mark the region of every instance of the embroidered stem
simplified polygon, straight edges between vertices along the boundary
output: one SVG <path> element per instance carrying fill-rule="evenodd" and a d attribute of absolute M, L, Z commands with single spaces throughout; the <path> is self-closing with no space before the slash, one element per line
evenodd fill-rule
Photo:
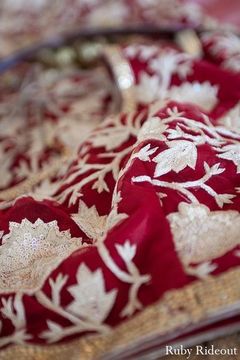
<path fill-rule="evenodd" d="M 188 190 L 181 186 L 180 184 L 176 183 L 170 183 L 153 179 L 152 179 L 148 176 L 139 176 L 137 177 L 133 177 L 132 180 L 134 182 L 143 182 L 145 181 L 150 183 L 153 185 L 159 186 L 167 188 L 181 192 L 184 195 L 190 200 L 190 202 L 198 204 L 199 202 L 197 198 Z"/>
<path fill-rule="evenodd" d="M 140 286 L 150 280 L 150 275 L 140 275 L 139 271 L 132 261 L 127 261 L 123 258 L 130 275 L 119 268 L 113 260 L 108 250 L 104 244 L 104 240 L 100 240 L 97 244 L 98 251 L 104 262 L 107 267 L 111 270 L 114 275 L 122 281 L 131 284 L 129 292 L 129 300 L 127 304 L 121 312 L 121 316 L 129 316 L 133 314 L 136 309 L 140 309 L 142 307 L 141 303 L 137 300 L 138 293 Z"/>
<path fill-rule="evenodd" d="M 105 331 L 108 329 L 108 325 L 95 324 L 88 321 L 81 320 L 81 319 L 66 311 L 63 307 L 54 305 L 48 297 L 40 290 L 35 293 L 36 298 L 40 304 L 49 310 L 54 312 L 58 314 L 68 320 L 75 325 L 73 328 L 78 331 L 86 331 L 84 330 L 92 331 L 96 331 L 100 332 Z M 64 334 L 61 336 L 65 336 Z"/>

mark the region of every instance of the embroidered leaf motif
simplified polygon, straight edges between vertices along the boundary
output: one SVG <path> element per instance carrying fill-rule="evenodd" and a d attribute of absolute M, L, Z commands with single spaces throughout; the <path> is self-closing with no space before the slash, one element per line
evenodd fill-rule
<path fill-rule="evenodd" d="M 90 138 L 90 140 L 94 147 L 105 147 L 106 150 L 112 150 L 117 148 L 121 145 L 126 141 L 128 140 L 129 136 L 129 131 L 127 127 L 122 126 L 122 127 L 115 128 L 111 127 L 107 128 L 103 131 L 101 133 L 93 134 L 95 135 Z"/>
<path fill-rule="evenodd" d="M 149 76 L 146 72 L 145 74 L 144 72 L 140 74 L 139 83 L 136 87 L 136 89 L 138 101 L 144 104 L 148 104 L 158 99 L 160 90 L 159 78 L 157 75 Z"/>
<path fill-rule="evenodd" d="M 49 179 L 44 179 L 39 185 L 32 190 L 33 191 L 25 195 L 33 197 L 35 200 L 40 201 L 44 200 L 45 199 L 49 199 L 51 200 L 59 187 L 59 186 L 58 182 L 53 182 L 51 183 Z"/>
<path fill-rule="evenodd" d="M 210 262 L 205 262 L 201 264 L 194 267 L 187 267 L 187 271 L 189 275 L 198 276 L 196 277 L 203 278 L 209 276 L 211 273 L 217 269 L 217 264 L 213 264 Z"/>
<path fill-rule="evenodd" d="M 106 215 L 102 216 L 99 215 L 95 205 L 89 208 L 84 202 L 80 200 L 79 205 L 79 209 L 77 214 L 72 214 L 72 218 L 80 228 L 90 239 L 96 240 L 102 237 L 105 234 L 107 216 Z"/>
<path fill-rule="evenodd" d="M 195 81 L 191 83 L 189 82 L 185 82 L 179 86 L 172 86 L 168 92 L 168 95 L 170 99 L 180 102 L 184 102 L 196 104 L 206 111 L 211 111 L 217 103 L 217 99 L 218 87 L 211 85 L 208 81 L 201 83 Z"/>
<path fill-rule="evenodd" d="M 219 207 L 222 208 L 224 204 L 231 204 L 233 203 L 231 199 L 235 198 L 236 196 L 237 195 L 229 194 L 216 194 L 215 197 L 215 199 Z"/>
<path fill-rule="evenodd" d="M 125 54 L 130 58 L 138 57 L 141 61 L 147 61 L 152 57 L 157 54 L 157 53 L 159 49 L 157 46 L 144 45 L 140 44 L 131 44 L 124 50 Z"/>
<path fill-rule="evenodd" d="M 149 144 L 147 144 L 147 145 L 140 149 L 139 152 L 136 153 L 132 155 L 132 159 L 134 158 L 138 158 L 142 161 L 150 161 L 150 155 L 154 154 L 156 152 L 157 148 L 157 147 L 151 149 L 151 145 Z"/>
<path fill-rule="evenodd" d="M 26 324 L 26 321 L 24 308 L 21 299 L 20 300 L 17 296 L 15 297 L 9 297 L 8 299 L 4 298 L 2 300 L 2 305 L 3 305 L 1 309 L 2 314 L 11 321 L 15 328 L 15 329 L 19 329 L 23 328 Z"/>
<path fill-rule="evenodd" d="M 53 303 L 55 306 L 59 306 L 60 304 L 60 294 L 62 289 L 66 283 L 68 279 L 68 277 L 67 275 L 63 276 L 62 272 L 57 275 L 55 282 L 52 278 L 50 278 L 49 283 L 51 287 L 52 293 L 52 299 Z"/>
<path fill-rule="evenodd" d="M 240 120 L 239 122 L 240 116 L 240 101 L 236 106 L 232 108 L 229 112 L 219 119 L 219 123 L 220 123 L 226 127 L 235 131 L 240 132 Z"/>
<path fill-rule="evenodd" d="M 240 145 L 238 144 L 230 144 L 232 145 L 227 145 L 223 147 L 222 147 L 220 151 L 224 153 L 221 154 L 216 155 L 220 158 L 232 161 L 237 167 L 237 173 L 240 173 Z"/>
<path fill-rule="evenodd" d="M 168 126 L 162 123 L 160 118 L 156 117 L 151 117 L 153 118 L 149 118 L 143 125 L 140 130 L 138 134 L 138 140 L 140 140 L 142 141 L 146 139 L 155 139 L 164 141 L 166 140 L 166 136 L 162 134 L 165 132 L 168 127 Z"/>
<path fill-rule="evenodd" d="M 0 347 L 5 346 L 9 344 L 24 344 L 28 340 L 29 340 L 33 337 L 26 332 L 26 317 L 24 305 L 22 299 L 22 294 L 19 293 L 14 296 L 11 296 L 7 298 L 2 298 L 2 307 L 0 310 L 3 316 L 4 317 L 11 321 L 13 328 L 14 326 L 14 331 L 11 335 L 7 336 L 1 336 L 0 341 Z M 2 321 L 0 321 L 0 332 L 2 328 Z"/>
<path fill-rule="evenodd" d="M 171 171 L 175 171 L 177 173 L 184 169 L 188 166 L 193 169 L 195 169 L 197 158 L 197 150 L 196 146 L 192 142 L 184 140 L 174 140 L 176 141 L 167 142 L 169 149 L 163 151 L 155 157 L 154 156 L 153 161 L 157 163 L 156 169 L 155 170 L 154 177 L 158 177 L 167 173 Z"/>
<path fill-rule="evenodd" d="M 110 230 L 111 229 L 122 221 L 129 217 L 128 216 L 128 215 L 124 213 L 118 213 L 117 208 L 118 207 L 114 207 L 111 211 L 107 218 L 106 226 L 106 230 Z"/>
<path fill-rule="evenodd" d="M 173 50 L 166 52 L 162 52 L 159 56 L 150 61 L 150 66 L 153 71 L 158 73 L 162 78 L 162 96 L 165 95 L 164 92 L 168 88 L 172 74 L 176 73 L 183 79 L 192 72 L 192 63 L 190 58 L 188 54 L 178 53 Z"/>
<path fill-rule="evenodd" d="M 52 343 L 60 340 L 62 337 L 63 332 L 64 328 L 58 324 L 50 320 L 47 320 L 47 325 L 49 330 L 44 331 L 41 335 L 41 336 L 43 339 L 47 339 L 48 343 Z"/>
<path fill-rule="evenodd" d="M 84 264 L 81 264 L 77 272 L 76 278 L 77 280 L 77 284 L 69 287 L 68 290 L 74 299 L 67 308 L 67 309 L 75 315 L 79 316 L 94 323 L 100 324 L 105 320 L 111 310 L 114 303 L 118 291 L 114 289 L 108 292 L 105 291 L 104 280 L 103 275 L 101 269 L 97 269 L 94 273 Z"/>
<path fill-rule="evenodd" d="M 123 244 L 125 245 L 116 244 L 116 247 L 119 254 L 125 262 L 130 262 L 134 257 L 136 253 L 136 244 L 132 245 L 131 245 L 129 241 L 127 241 Z"/>

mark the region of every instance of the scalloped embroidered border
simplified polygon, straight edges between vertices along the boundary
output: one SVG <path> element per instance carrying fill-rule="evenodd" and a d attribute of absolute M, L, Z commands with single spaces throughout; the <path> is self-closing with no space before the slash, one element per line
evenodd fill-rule
<path fill-rule="evenodd" d="M 82 359 L 87 360 L 91 360 L 96 359 L 104 354 L 129 345 L 147 335 L 157 333 L 163 335 L 176 329 L 185 326 L 196 323 L 218 313 L 220 311 L 228 309 L 240 302 L 240 266 L 226 272 L 216 277 L 210 277 L 204 281 L 197 281 L 181 289 L 168 291 L 159 302 L 148 307 L 132 319 L 126 321 L 117 327 L 109 334 L 100 336 L 90 335 L 67 343 L 47 346 L 31 345 L 13 345 L 6 349 L 0 351 L 0 360 L 23 360 L 27 359 L 42 360 L 68 360 L 69 358 L 78 360 Z"/>

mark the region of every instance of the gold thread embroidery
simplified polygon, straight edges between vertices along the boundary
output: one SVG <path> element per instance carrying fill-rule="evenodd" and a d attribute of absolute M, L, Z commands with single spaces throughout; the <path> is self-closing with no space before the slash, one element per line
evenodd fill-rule
<path fill-rule="evenodd" d="M 71 238 L 70 231 L 60 231 L 56 221 L 45 223 L 39 218 L 34 224 L 24 218 L 21 223 L 10 222 L 10 232 L 3 236 L 3 244 L 0 248 L 0 266 L 1 270 L 0 277 L 0 293 L 19 292 L 33 293 L 40 288 L 49 274 L 67 257 L 73 252 L 83 246 L 81 239 Z"/>
<path fill-rule="evenodd" d="M 208 207 L 202 204 L 189 204 L 183 202 L 179 204 L 178 212 L 172 213 L 167 216 L 172 232 L 176 250 L 182 262 L 187 273 L 194 274 L 198 276 L 205 276 L 216 268 L 214 264 L 210 264 L 212 260 L 224 255 L 229 251 L 233 250 L 236 246 L 240 244 L 239 234 L 240 230 L 240 215 L 238 211 L 229 210 L 225 211 L 210 211 Z M 197 264 L 202 262 L 202 264 L 195 268 L 191 268 L 191 264 Z"/>

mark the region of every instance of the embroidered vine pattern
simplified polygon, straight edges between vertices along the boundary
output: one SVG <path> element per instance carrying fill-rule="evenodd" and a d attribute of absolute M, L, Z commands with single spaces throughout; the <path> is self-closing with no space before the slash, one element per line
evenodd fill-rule
<path fill-rule="evenodd" d="M 141 309 L 142 306 L 138 299 L 138 291 L 141 286 L 150 280 L 150 275 L 141 275 L 133 261 L 136 251 L 136 245 L 131 245 L 128 239 L 123 245 L 115 245 L 118 253 L 124 262 L 128 271 L 128 272 L 121 269 L 116 263 L 105 245 L 104 241 L 109 230 L 120 223 L 129 216 L 123 213 L 118 213 L 118 203 L 122 200 L 120 193 L 117 193 L 114 199 L 112 209 L 108 216 L 99 216 L 99 215 L 95 206 L 88 208 L 84 202 L 80 200 L 78 213 L 72 215 L 73 219 L 78 225 L 93 241 L 97 247 L 100 256 L 105 264 L 114 275 L 120 280 L 129 284 L 130 284 L 129 297 L 128 302 L 121 312 L 120 316 L 131 316 L 136 310 Z"/>
<path fill-rule="evenodd" d="M 164 189 L 172 190 L 181 194 L 189 202 L 179 204 L 179 212 L 168 215 L 174 238 L 176 249 L 183 263 L 186 272 L 194 276 L 203 277 L 209 275 L 217 266 L 210 261 L 224 254 L 238 245 L 237 232 L 232 231 L 228 239 L 229 230 L 226 224 L 232 224 L 234 219 L 234 223 L 238 226 L 238 211 L 211 212 L 206 206 L 200 204 L 194 189 L 201 189 L 214 199 L 220 209 L 226 204 L 231 204 L 237 195 L 225 193 L 219 194 L 209 182 L 212 178 L 221 174 L 226 170 L 221 162 L 217 162 L 209 166 L 208 161 L 203 162 L 203 175 L 198 179 L 183 181 L 168 181 L 161 178 L 170 172 L 180 173 L 187 168 L 195 170 L 198 159 L 198 147 L 208 143 L 215 151 L 215 155 L 219 160 L 230 161 L 235 165 L 237 174 L 240 170 L 240 161 L 239 134 L 230 129 L 213 126 L 206 115 L 202 114 L 202 121 L 197 121 L 187 117 L 175 107 L 166 109 L 166 116 L 162 118 L 155 116 L 148 119 L 142 127 L 139 133 L 139 140 L 144 141 L 144 145 L 130 157 L 132 162 L 135 158 L 145 162 L 151 162 L 154 166 L 153 175 L 140 175 L 132 178 L 132 181 L 137 183 L 148 182 L 157 188 L 161 204 L 163 199 L 168 195 L 164 193 Z M 202 220 L 203 214 L 205 214 L 205 222 L 208 221 L 212 228 L 218 223 L 222 228 L 221 232 L 222 240 L 216 239 L 216 243 L 210 246 L 212 256 L 204 250 L 200 256 L 200 251 L 203 247 L 202 243 L 205 236 L 199 237 L 201 232 L 198 227 Z M 159 147 L 145 142 L 152 139 L 164 142 L 164 148 L 159 151 Z M 199 265 L 192 267 L 193 262 L 203 262 Z M 194 224 L 198 221 L 198 225 L 191 227 L 187 222 Z M 195 215 L 196 221 L 192 220 Z M 219 234 L 219 230 L 215 232 Z"/>
<path fill-rule="evenodd" d="M 92 189 L 95 189 L 99 193 L 110 190 L 104 178 L 110 173 L 116 182 L 120 171 L 120 166 L 123 159 L 133 151 L 134 144 L 129 145 L 120 151 L 116 149 L 128 141 L 131 136 L 136 139 L 143 118 L 146 114 L 140 113 L 135 119 L 133 114 L 126 114 L 126 119 L 123 124 L 121 116 L 110 117 L 104 124 L 91 134 L 91 136 L 87 139 L 93 148 L 105 148 L 106 152 L 100 152 L 97 156 L 101 159 L 109 159 L 110 161 L 104 164 L 100 161 L 97 163 L 88 162 L 88 156 L 81 156 L 76 165 L 72 167 L 70 175 L 63 179 L 64 184 L 70 184 L 56 196 L 57 199 L 61 204 L 67 200 L 69 206 L 76 203 L 81 195 L 81 189 L 86 185 L 93 182 Z M 78 178 L 83 175 L 85 176 L 81 179 Z M 85 174 L 91 171 L 89 175 Z M 131 141 L 135 142 L 136 140 Z"/>
<path fill-rule="evenodd" d="M 221 167 L 219 162 L 210 167 L 206 161 L 203 165 L 205 172 L 203 176 L 197 180 L 184 182 L 171 182 L 163 181 L 158 178 L 172 170 L 177 173 L 183 170 L 188 166 L 193 169 L 195 169 L 197 158 L 197 146 L 207 143 L 215 146 L 216 151 L 222 153 L 216 156 L 220 158 L 224 158 L 238 164 L 238 146 L 233 138 L 225 138 L 219 129 L 209 125 L 209 121 L 205 114 L 203 117 L 203 123 L 184 117 L 183 113 L 179 113 L 176 108 L 172 109 L 168 107 L 167 112 L 169 116 L 163 119 L 159 119 L 151 118 L 145 123 L 140 132 L 140 138 L 144 137 L 144 133 L 149 134 L 149 138 L 153 137 L 154 132 L 158 134 L 157 136 L 165 136 L 167 140 L 166 144 L 169 148 L 156 155 L 157 148 L 150 149 L 150 144 L 142 148 L 138 154 L 134 154 L 133 157 L 137 157 L 143 161 L 150 161 L 149 155 L 155 155 L 151 160 L 156 164 L 153 178 L 145 175 L 139 176 L 133 178 L 133 182 L 141 182 L 146 181 L 163 188 L 168 188 L 180 192 L 187 197 L 190 202 L 198 203 L 197 198 L 189 189 L 199 187 L 205 191 L 214 198 L 220 208 L 226 203 L 230 203 L 235 196 L 234 194 L 218 194 L 207 182 L 213 177 L 225 171 L 225 168 Z M 175 128 L 168 129 L 167 125 L 177 120 L 177 124 Z M 221 146 L 227 142 L 230 142 L 234 145 Z"/>
<path fill-rule="evenodd" d="M 0 311 L 4 317 L 8 319 L 11 323 L 14 328 L 13 334 L 6 336 L 1 336 L 0 341 L 0 347 L 6 346 L 10 344 L 23 344 L 32 338 L 32 336 L 26 332 L 26 316 L 22 298 L 22 294 L 16 294 L 16 295 L 5 298 L 2 299 Z M 0 322 L 0 334 L 2 329 L 2 322 Z"/>
<path fill-rule="evenodd" d="M 231 162 L 238 174 L 240 170 L 240 160 L 239 133 L 232 128 L 214 127 L 206 115 L 202 114 L 202 122 L 187 117 L 175 107 L 167 109 L 167 116 L 161 119 L 153 113 L 156 103 L 149 108 L 150 118 L 142 125 L 144 114 L 111 117 L 84 139 L 86 143 L 79 150 L 77 163 L 68 163 L 59 172 L 56 181 L 52 183 L 49 178 L 40 182 L 25 196 L 32 196 L 36 200 L 53 199 L 70 206 L 78 202 L 78 212 L 71 214 L 71 218 L 87 236 L 96 248 L 103 262 L 116 278 L 129 285 L 128 299 L 119 316 L 128 317 L 143 307 L 137 295 L 141 286 L 148 283 L 151 278 L 149 274 L 142 274 L 134 262 L 138 247 L 128 239 L 115 245 L 115 249 L 124 264 L 124 270 L 116 263 L 105 243 L 108 232 L 127 218 L 128 214 L 118 212 L 118 205 L 122 200 L 117 188 L 118 181 L 130 166 L 134 159 L 154 164 L 153 176 L 143 175 L 131 178 L 133 182 L 148 182 L 160 189 L 157 193 L 162 204 L 167 194 L 161 191 L 168 189 L 181 193 L 190 203 L 179 203 L 178 211 L 167 216 L 174 236 L 175 246 L 187 274 L 202 277 L 209 276 L 217 267 L 212 260 L 239 245 L 239 215 L 237 211 L 218 211 L 212 212 L 205 206 L 201 204 L 193 190 L 199 188 L 213 198 L 219 208 L 231 203 L 236 194 L 219 194 L 208 181 L 224 172 L 223 161 Z M 65 259 L 80 248 L 86 247 L 79 238 L 72 238 L 68 231 L 60 231 L 56 221 L 45 224 L 40 218 L 34 224 L 26 219 L 19 223 L 10 223 L 9 234 L 3 235 L 3 244 L 0 250 L 0 261 L 4 270 L 1 276 L 0 289 L 3 293 L 16 291 L 16 295 L 2 298 L 1 313 L 13 323 L 14 331 L 12 335 L 0 338 L 0 346 L 26 343 L 32 338 L 27 332 L 26 317 L 22 296 L 24 292 L 34 296 L 43 307 L 68 321 L 70 325 L 64 327 L 57 322 L 46 319 L 46 329 L 39 336 L 50 344 L 72 335 L 90 331 L 101 333 L 109 332 L 110 328 L 105 322 L 113 308 L 117 297 L 117 289 L 106 290 L 102 269 L 90 270 L 85 263 L 80 264 L 77 270 L 74 284 L 68 285 L 68 275 L 61 273 L 48 279 L 48 284 L 51 290 L 49 296 L 43 291 L 42 286 L 53 270 Z M 150 103 L 157 98 L 185 101 L 194 89 L 200 93 L 194 97 L 190 101 L 197 104 L 207 111 L 211 110 L 217 102 L 217 87 L 207 83 L 202 84 L 185 82 L 181 86 L 169 88 L 171 77 L 175 73 L 182 79 L 192 72 L 192 58 L 172 51 L 164 55 L 156 56 L 156 48 L 142 47 L 135 49 L 127 49 L 128 56 L 134 55 L 140 50 L 140 56 L 144 62 L 148 60 L 150 68 L 158 73 L 158 77 L 142 74 L 136 90 L 141 103 Z M 206 143 L 212 146 L 219 161 L 211 165 L 203 161 L 203 175 L 198 179 L 179 182 L 162 181 L 161 177 L 171 172 L 180 173 L 187 168 L 195 170 L 198 159 L 198 148 Z M 99 215 L 96 206 L 88 206 L 81 198 L 84 186 L 91 184 L 96 193 L 109 192 L 109 187 L 106 178 L 111 174 L 116 184 L 113 194 L 112 208 L 109 214 Z M 35 155 L 31 157 L 29 165 L 21 161 L 16 171 L 19 180 L 23 179 L 32 171 L 37 171 L 39 167 L 39 154 L 44 147 L 36 141 L 37 133 L 34 129 L 30 132 Z M 207 222 L 215 243 L 210 249 L 208 256 L 201 250 L 205 240 L 204 235 L 199 239 L 198 233 L 203 221 Z M 53 112 L 64 119 L 58 130 L 58 137 L 65 142 L 68 137 L 63 138 L 66 122 L 61 107 L 55 106 L 54 101 L 48 104 Z M 11 158 L 16 152 L 5 154 L 5 139 L 1 144 L 0 150 L 3 154 L 3 168 L 7 171 L 11 164 Z M 164 142 L 164 149 L 159 152 L 159 146 L 148 143 L 132 154 L 137 140 L 139 145 L 152 139 Z M 27 258 L 22 269 L 18 259 L 12 259 L 10 254 L 13 249 L 21 257 L 27 247 Z M 84 107 L 75 105 L 69 115 L 74 121 Z M 99 161 L 92 162 L 87 154 L 90 148 L 97 150 Z M 65 83 L 57 88 L 58 94 L 68 95 L 69 85 Z M 69 304 L 63 306 L 61 302 L 65 290 L 72 296 Z M 222 231 L 222 248 L 214 233 L 218 225 Z M 39 91 L 34 83 L 28 87 L 24 97 L 33 91 Z M 7 284 L 11 268 L 15 269 L 14 282 Z M 153 92 L 144 97 L 145 87 L 150 84 Z M 6 177 L 1 185 L 6 187 L 11 181 L 10 177 Z M 232 229 L 226 221 L 226 214 L 230 224 L 233 220 L 237 227 Z M 46 93 L 40 91 L 42 101 L 46 100 Z M 122 162 L 131 155 L 126 165 L 122 169 Z M 230 241 L 225 241 L 227 233 L 231 233 Z M 30 275 L 29 259 L 34 270 Z M 48 258 L 49 252 L 55 256 L 53 260 Z M 102 97 L 101 93 L 96 95 L 97 101 Z M 49 134 L 56 135 L 49 126 Z M 102 159 L 109 161 L 103 165 Z M 234 255 L 240 256 L 237 250 Z M 192 225 L 192 217 L 196 221 Z M 9 206 L 11 202 L 3 205 Z"/>
<path fill-rule="evenodd" d="M 218 56 L 221 60 L 221 66 L 226 69 L 230 70 L 234 72 L 240 72 L 240 42 L 239 38 L 236 34 L 227 31 L 223 32 L 216 32 L 214 33 L 206 33 L 202 35 L 202 39 L 205 44 L 209 46 L 209 52 L 214 56 Z"/>
<path fill-rule="evenodd" d="M 48 341 L 49 343 L 58 341 L 64 337 L 79 333 L 86 331 L 105 332 L 109 330 L 109 326 L 102 324 L 108 315 L 112 308 L 118 291 L 114 289 L 108 292 L 105 291 L 103 274 L 100 268 L 93 272 L 83 263 L 79 266 L 76 276 L 77 284 L 67 287 L 68 292 L 72 295 L 73 299 L 71 303 L 65 307 L 62 306 L 59 300 L 61 297 L 61 292 L 67 280 L 67 275 L 58 274 L 56 280 L 50 279 L 50 284 L 52 292 L 51 298 L 47 297 L 41 290 L 36 293 L 36 297 L 39 303 L 51 311 L 52 311 L 71 322 L 70 326 L 64 327 L 50 320 L 47 321 L 48 330 L 45 330 L 40 336 Z"/>
<path fill-rule="evenodd" d="M 5 170 L 5 175 L 0 181 L 0 187 L 5 188 L 10 186 L 12 181 L 20 183 L 32 175 L 46 170 L 62 157 L 58 150 L 65 147 L 69 149 L 69 154 L 75 155 L 78 147 L 86 138 L 103 116 L 103 103 L 107 93 L 102 86 L 102 82 L 108 82 L 108 78 L 96 69 L 94 79 L 93 74 L 83 73 L 73 69 L 61 71 L 45 70 L 38 67 L 33 67 L 28 70 L 19 88 L 15 89 L 16 93 L 8 97 L 6 102 L 4 98 L 0 100 L 0 127 L 3 138 L 0 142 L 0 164 Z M 0 192 L 0 199 L 5 200 L 0 206 L 4 207 L 11 206 L 12 200 L 7 203 L 5 193 Z M 113 103 L 109 101 L 105 114 L 113 111 Z M 46 117 L 47 112 L 58 119 L 54 123 Z M 62 172 L 64 167 L 67 168 L 72 158 L 68 161 L 63 161 Z M 65 105 L 68 104 L 68 112 L 63 111 Z M 86 95 L 86 88 L 89 88 L 90 95 Z M 59 144 L 57 149 L 53 146 L 53 144 Z M 47 157 L 43 154 L 48 150 Z M 81 138 L 77 134 L 81 132 Z M 91 118 L 94 113 L 94 120 Z M 89 118 L 92 119 L 89 125 Z M 30 190 L 34 191 L 34 186 Z M 56 183 L 56 187 L 60 185 Z"/>

